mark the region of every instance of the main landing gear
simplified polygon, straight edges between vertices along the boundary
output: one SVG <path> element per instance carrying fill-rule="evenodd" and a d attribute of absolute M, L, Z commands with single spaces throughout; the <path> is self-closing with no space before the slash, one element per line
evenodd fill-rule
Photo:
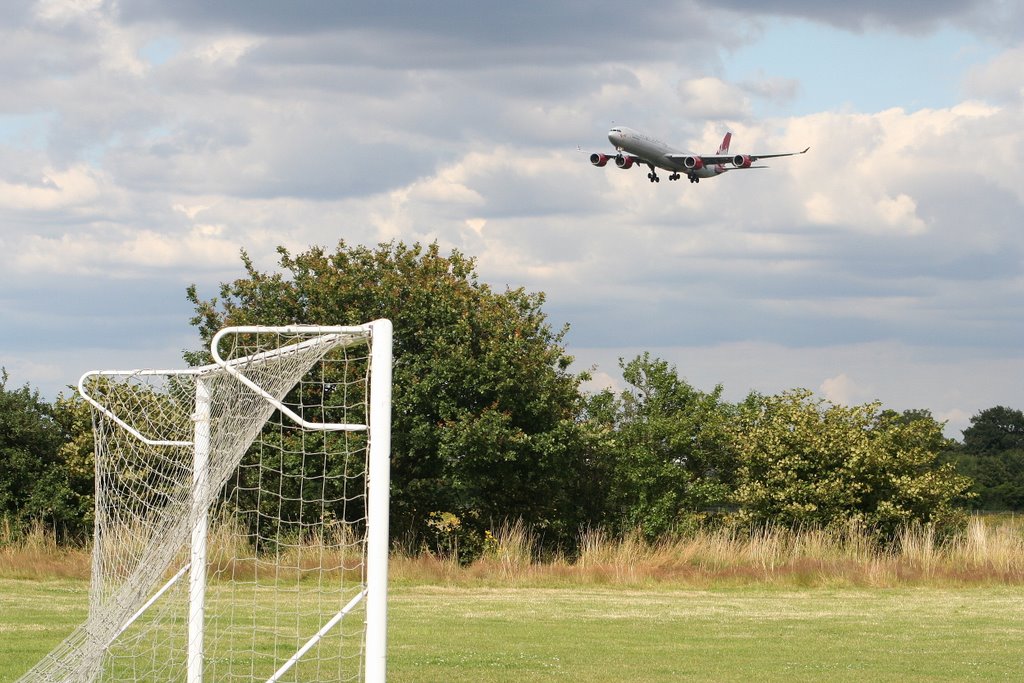
<path fill-rule="evenodd" d="M 653 165 L 649 165 L 650 171 L 647 176 L 649 180 L 653 183 L 660 182 L 660 178 L 657 174 Z"/>
<path fill-rule="evenodd" d="M 691 183 L 699 183 L 700 178 L 694 174 L 689 174 L 688 177 Z"/>
<path fill-rule="evenodd" d="M 678 172 L 674 172 L 669 176 L 669 180 L 672 181 L 678 180 L 681 176 Z"/>

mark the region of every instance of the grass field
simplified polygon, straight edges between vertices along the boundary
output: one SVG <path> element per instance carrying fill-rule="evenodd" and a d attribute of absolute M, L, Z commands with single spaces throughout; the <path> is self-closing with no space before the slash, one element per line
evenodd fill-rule
<path fill-rule="evenodd" d="M 391 588 L 389 623 L 389 681 L 676 681 L 680 680 L 719 681 L 779 680 L 792 681 L 940 681 L 1024 679 L 1024 590 L 1014 586 L 947 588 L 777 588 L 754 586 L 701 590 L 655 587 L 458 587 L 399 582 Z M 85 618 L 87 585 L 83 580 L 0 580 L 0 682 L 16 679 Z"/>

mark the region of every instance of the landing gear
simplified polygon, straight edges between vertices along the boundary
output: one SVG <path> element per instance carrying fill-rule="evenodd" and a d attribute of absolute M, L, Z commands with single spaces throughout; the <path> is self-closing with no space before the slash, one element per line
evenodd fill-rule
<path fill-rule="evenodd" d="M 672 181 L 678 180 L 681 176 L 678 172 L 675 172 L 669 176 L 669 180 Z"/>
<path fill-rule="evenodd" d="M 660 178 L 657 174 L 653 165 L 648 165 L 651 170 L 647 177 L 653 183 L 660 182 Z"/>
<path fill-rule="evenodd" d="M 688 177 L 691 183 L 699 183 L 700 178 L 694 174 L 689 174 Z"/>

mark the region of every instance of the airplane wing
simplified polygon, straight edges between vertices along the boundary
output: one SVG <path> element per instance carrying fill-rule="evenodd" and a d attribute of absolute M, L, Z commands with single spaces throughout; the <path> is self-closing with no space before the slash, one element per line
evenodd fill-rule
<path fill-rule="evenodd" d="M 799 152 L 755 155 L 748 155 L 752 162 L 762 159 L 775 158 L 801 155 L 807 153 L 811 147 L 808 147 Z"/>
<path fill-rule="evenodd" d="M 731 164 L 737 156 L 742 157 L 750 163 L 753 163 L 761 159 L 784 157 L 804 154 L 810 149 L 809 147 L 799 152 L 769 154 L 749 155 L 737 155 L 733 154 L 725 155 L 718 154 L 712 155 L 672 154 L 665 154 L 666 157 L 675 161 L 682 161 L 687 158 L 694 158 L 699 157 L 705 166 L 724 164 Z"/>

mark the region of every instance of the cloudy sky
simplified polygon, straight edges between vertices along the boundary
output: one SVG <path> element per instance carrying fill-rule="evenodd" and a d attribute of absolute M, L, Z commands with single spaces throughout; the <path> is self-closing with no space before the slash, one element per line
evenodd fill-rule
<path fill-rule="evenodd" d="M 436 241 L 476 256 L 483 281 L 548 293 L 547 311 L 554 324 L 571 323 L 568 345 L 580 369 L 596 365 L 595 386 L 620 383 L 617 359 L 647 350 L 672 362 L 691 383 L 706 390 L 722 382 L 728 398 L 805 386 L 838 403 L 882 402 L 893 409 L 928 408 L 957 437 L 976 411 L 999 404 L 1024 409 L 1024 11 L 1015 0 L 924 0 L 827 3 L 804 0 L 448 2 L 342 2 L 327 0 L 8 0 L 0 17 L 0 357 L 14 387 L 28 382 L 49 398 L 96 367 L 180 366 L 181 350 L 197 345 L 184 288 L 196 282 L 203 297 L 215 296 L 218 283 L 241 275 L 240 247 L 265 269 L 274 267 L 277 244 L 299 251 L 316 244 Z M 812 151 L 805 156 L 774 161 L 770 170 L 735 172 L 702 183 L 648 182 L 643 171 L 593 168 L 579 151 L 605 151 L 612 122 L 644 130 L 687 150 L 710 152 L 730 129 L 735 152 Z"/>

